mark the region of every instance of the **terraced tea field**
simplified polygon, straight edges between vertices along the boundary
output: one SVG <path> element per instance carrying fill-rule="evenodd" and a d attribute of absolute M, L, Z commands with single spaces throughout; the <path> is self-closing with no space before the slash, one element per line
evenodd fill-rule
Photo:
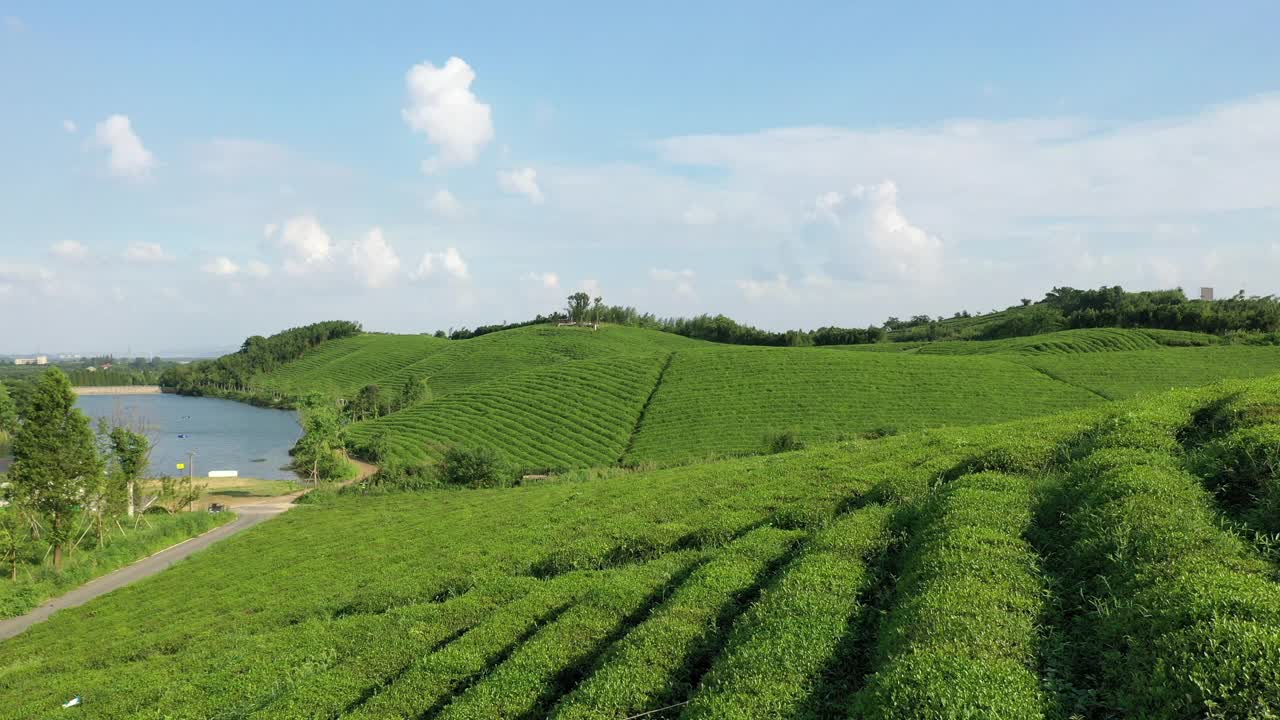
<path fill-rule="evenodd" d="M 1280 481 L 1255 452 L 1227 453 L 1245 437 L 1271 437 L 1280 422 L 1280 379 L 1214 385 L 1001 425 L 945 429 L 612 477 L 499 490 L 445 490 L 377 497 L 343 497 L 297 510 L 206 551 L 167 572 L 54 618 L 0 645 L 0 718 L 66 717 L 60 703 L 79 695 L 86 718 L 624 718 L 640 715 L 669 718 L 1265 718 L 1280 714 L 1280 593 L 1275 555 L 1230 529 L 1272 498 Z"/>
<path fill-rule="evenodd" d="M 640 425 L 626 461 L 668 463 L 711 456 L 760 452 L 766 431 L 791 429 L 807 441 L 823 441 L 882 428 L 906 430 L 945 425 L 974 425 L 1083 407 L 1101 401 L 1094 393 L 1056 380 L 1022 365 L 992 359 L 835 352 L 823 349 L 717 347 L 677 353 Z"/>
<path fill-rule="evenodd" d="M 644 329 L 608 326 L 598 329 L 529 326 L 458 342 L 422 336 L 365 335 L 326 343 L 299 360 L 255 379 L 255 386 L 295 395 L 318 391 L 348 398 L 369 382 L 394 391 L 410 379 L 427 381 L 432 400 L 383 418 L 354 426 L 349 433 L 357 448 L 379 434 L 386 437 L 393 458 L 407 463 L 437 458 L 450 444 L 485 445 L 499 450 L 514 464 L 529 469 L 561 469 L 614 464 L 670 464 L 760 452 L 770 432 L 793 431 L 805 442 L 819 442 L 875 431 L 989 423 L 1084 407 L 1106 400 L 1232 377 L 1252 377 L 1280 371 L 1280 347 L 1219 346 L 1214 336 L 1172 331 L 1104 329 L 1076 330 L 991 342 L 887 343 L 839 348 L 765 348 L 714 344 Z"/>

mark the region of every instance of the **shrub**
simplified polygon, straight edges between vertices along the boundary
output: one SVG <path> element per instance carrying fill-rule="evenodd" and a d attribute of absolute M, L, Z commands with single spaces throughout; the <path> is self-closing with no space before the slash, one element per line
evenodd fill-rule
<path fill-rule="evenodd" d="M 497 452 L 490 448 L 484 447 L 470 448 L 455 446 L 447 450 L 437 467 L 438 477 L 443 483 L 475 488 L 500 487 L 510 484 L 511 473 L 505 462 Z"/>
<path fill-rule="evenodd" d="M 436 488 L 441 484 L 434 466 L 422 464 L 403 465 L 393 460 L 387 460 L 378 472 L 362 481 L 343 487 L 339 494 L 377 495 L 393 492 L 420 491 Z"/>
<path fill-rule="evenodd" d="M 805 445 L 792 430 L 786 430 L 782 431 L 774 431 L 765 435 L 765 445 L 769 453 L 774 454 L 799 450 L 803 449 Z"/>

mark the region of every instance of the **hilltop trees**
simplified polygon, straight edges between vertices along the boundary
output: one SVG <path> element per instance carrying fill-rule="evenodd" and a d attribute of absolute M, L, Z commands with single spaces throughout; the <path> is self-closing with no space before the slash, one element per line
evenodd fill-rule
<path fill-rule="evenodd" d="M 54 368 L 45 372 L 37 382 L 24 409 L 23 421 L 17 431 L 13 446 L 14 463 L 9 475 L 15 494 L 23 505 L 48 519 L 48 540 L 54 546 L 54 572 L 61 572 L 63 551 L 75 517 L 84 503 L 87 490 L 100 476 L 102 468 L 88 420 L 74 405 L 75 397 L 68 379 L 61 370 Z"/>
<path fill-rule="evenodd" d="M 361 324 L 347 321 L 328 321 L 289 329 L 269 337 L 253 336 L 246 339 L 239 351 L 216 359 L 170 368 L 161 375 L 160 384 L 184 394 L 202 394 L 205 388 L 246 391 L 254 375 L 271 370 L 286 362 L 299 358 L 307 350 L 326 341 L 361 334 Z"/>
<path fill-rule="evenodd" d="M 569 319 L 576 322 L 585 322 L 588 318 L 588 311 L 591 306 L 592 300 L 590 296 L 584 292 L 577 292 L 567 297 L 568 306 L 567 307 Z"/>

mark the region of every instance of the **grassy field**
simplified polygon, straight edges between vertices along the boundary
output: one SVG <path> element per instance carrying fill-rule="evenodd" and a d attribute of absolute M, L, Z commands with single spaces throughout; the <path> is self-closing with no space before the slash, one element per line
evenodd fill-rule
<path fill-rule="evenodd" d="M 1264 438 L 1280 424 L 1280 379 L 1214 385 L 993 426 L 926 430 L 875 440 L 855 440 L 793 452 L 518 488 L 338 498 L 296 510 L 205 551 L 169 571 L 50 619 L 0 646 L 0 718 L 64 717 L 59 704 L 80 695 L 85 715 L 97 718 L 624 718 L 674 705 L 647 717 L 730 718 L 1246 718 L 1280 715 L 1280 595 L 1275 556 L 1230 529 L 1241 508 L 1224 506 L 1223 496 L 1263 507 L 1278 480 L 1251 452 L 1231 453 L 1243 433 Z"/>
<path fill-rule="evenodd" d="M 69 553 L 64 560 L 63 576 L 53 574 L 50 558 L 43 556 L 43 543 L 20 559 L 17 582 L 10 579 L 10 569 L 7 565 L 0 576 L 0 618 L 12 617 L 27 612 L 46 599 L 63 593 L 94 578 L 110 572 L 176 543 L 204 532 L 233 519 L 230 513 L 214 514 L 197 512 L 172 515 L 149 514 L 134 527 L 113 527 L 105 537 L 102 546 L 98 546 L 92 532 L 84 537 L 79 548 Z M 0 512 L 9 512 L 1 507 Z"/>
<path fill-rule="evenodd" d="M 821 441 L 878 429 L 908 430 L 931 426 L 980 424 L 1082 407 L 1101 401 L 1095 394 L 1050 378 L 1030 368 L 1000 360 L 834 352 L 821 348 L 746 348 L 721 346 L 676 354 L 641 423 L 626 461 L 668 463 L 709 456 L 761 452 L 767 431 L 794 430 L 803 441 Z"/>
<path fill-rule="evenodd" d="M 835 348 L 768 348 L 713 344 L 651 330 L 609 325 L 597 330 L 542 325 L 493 333 L 469 340 L 447 341 L 425 336 L 363 335 L 325 343 L 299 360 L 255 379 L 254 386 L 293 395 L 316 391 L 348 397 L 370 382 L 394 393 L 408 380 L 426 380 L 431 398 L 415 406 L 350 428 L 355 449 L 383 436 L 393 459 L 409 463 L 433 460 L 452 444 L 492 446 L 520 469 L 539 470 L 611 465 L 666 465 L 763 451 L 767 434 L 792 430 L 803 442 L 820 442 L 877 431 L 988 423 L 1084 407 L 1106 400 L 1227 378 L 1252 377 L 1280 371 L 1280 348 L 1218 345 L 1217 337 L 1176 331 L 1091 329 L 988 342 L 886 343 Z"/>

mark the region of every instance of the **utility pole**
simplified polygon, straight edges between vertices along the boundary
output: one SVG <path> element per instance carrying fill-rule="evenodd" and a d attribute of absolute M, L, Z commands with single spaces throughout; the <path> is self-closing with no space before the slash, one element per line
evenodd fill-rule
<path fill-rule="evenodd" d="M 187 466 L 188 470 L 188 487 L 187 492 L 189 493 L 193 486 L 194 468 L 194 458 L 197 454 L 193 450 L 188 452 L 188 462 Z M 188 506 L 188 511 L 192 510 L 194 499 L 190 499 Z"/>

